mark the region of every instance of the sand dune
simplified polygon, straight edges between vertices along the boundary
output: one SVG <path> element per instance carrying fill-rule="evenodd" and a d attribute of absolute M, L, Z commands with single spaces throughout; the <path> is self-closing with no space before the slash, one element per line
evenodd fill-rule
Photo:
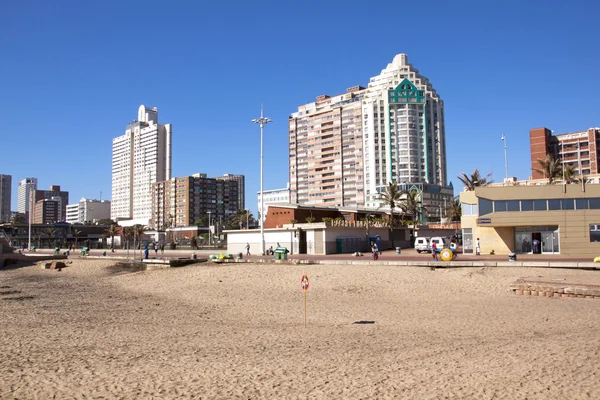
<path fill-rule="evenodd" d="M 516 296 L 508 290 L 510 283 L 519 276 L 560 275 L 562 271 L 502 268 L 437 270 L 403 267 L 330 265 L 211 265 L 141 271 L 108 268 L 110 261 L 77 261 L 61 272 L 28 267 L 0 271 L 0 399 L 166 398 L 243 399 L 276 398 L 346 399 L 350 398 L 495 399 L 600 398 L 600 317 L 600 300 Z M 308 294 L 308 327 L 304 329 L 303 300 L 299 277 L 308 273 L 311 285 Z M 594 271 L 568 271 L 582 282 Z"/>

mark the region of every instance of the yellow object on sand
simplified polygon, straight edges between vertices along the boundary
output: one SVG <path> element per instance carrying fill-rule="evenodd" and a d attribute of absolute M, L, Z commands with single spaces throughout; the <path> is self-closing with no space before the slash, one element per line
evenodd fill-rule
<path fill-rule="evenodd" d="M 598 256 L 594 258 L 594 262 L 596 263 L 600 262 L 600 256 Z"/>
<path fill-rule="evenodd" d="M 448 248 L 445 248 L 440 251 L 440 258 L 444 261 L 451 261 L 453 257 L 453 252 L 452 250 Z"/>

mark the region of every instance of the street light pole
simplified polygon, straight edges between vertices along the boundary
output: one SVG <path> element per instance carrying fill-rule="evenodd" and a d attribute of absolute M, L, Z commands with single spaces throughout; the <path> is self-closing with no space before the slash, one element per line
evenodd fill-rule
<path fill-rule="evenodd" d="M 211 244 L 211 211 L 208 211 L 209 220 L 208 229 L 208 235 L 209 247 Z"/>
<path fill-rule="evenodd" d="M 264 117 L 262 106 L 261 109 L 261 115 L 259 119 L 253 119 L 252 122 L 260 125 L 260 193 L 261 197 L 260 218 L 260 225 L 261 237 L 260 250 L 262 255 L 266 254 L 265 253 L 264 230 L 264 214 L 263 216 L 264 208 L 263 179 L 263 134 L 264 126 L 268 123 L 273 121 L 268 118 Z"/>
<path fill-rule="evenodd" d="M 504 143 L 504 147 L 505 163 L 505 183 L 508 179 L 508 167 L 507 148 L 507 142 L 506 137 L 503 133 L 501 138 Z"/>

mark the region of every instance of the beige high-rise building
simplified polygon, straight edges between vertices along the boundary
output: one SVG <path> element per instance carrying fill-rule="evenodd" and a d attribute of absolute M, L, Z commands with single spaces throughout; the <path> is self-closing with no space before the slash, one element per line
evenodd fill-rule
<path fill-rule="evenodd" d="M 300 106 L 289 118 L 289 163 L 291 203 L 333 206 L 357 207 L 361 206 L 375 208 L 380 206 L 379 195 L 391 181 L 405 186 L 416 183 L 432 185 L 439 189 L 447 187 L 444 114 L 444 104 L 427 78 L 409 63 L 407 55 L 399 53 L 379 75 L 371 78 L 367 88 L 356 86 L 351 88 L 344 94 L 333 96 L 322 95 L 314 102 Z"/>

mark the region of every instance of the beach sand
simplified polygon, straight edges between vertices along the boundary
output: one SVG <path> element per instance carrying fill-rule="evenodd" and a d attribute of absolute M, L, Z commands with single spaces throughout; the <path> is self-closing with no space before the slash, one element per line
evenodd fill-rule
<path fill-rule="evenodd" d="M 0 399 L 192 398 L 211 399 L 308 398 L 312 399 L 399 398 L 430 399 L 497 399 L 600 398 L 600 301 L 592 299 L 559 299 L 513 295 L 508 286 L 518 277 L 542 275 L 549 280 L 565 271 L 527 268 L 486 268 L 436 269 L 409 267 L 338 265 L 201 264 L 187 267 L 139 271 L 109 267 L 110 261 L 76 260 L 63 271 L 43 270 L 36 266 L 0 270 Z M 304 328 L 304 296 L 299 282 L 303 273 L 309 276 L 310 288 L 307 294 L 308 326 Z M 568 271 L 582 283 L 596 271 Z"/>

